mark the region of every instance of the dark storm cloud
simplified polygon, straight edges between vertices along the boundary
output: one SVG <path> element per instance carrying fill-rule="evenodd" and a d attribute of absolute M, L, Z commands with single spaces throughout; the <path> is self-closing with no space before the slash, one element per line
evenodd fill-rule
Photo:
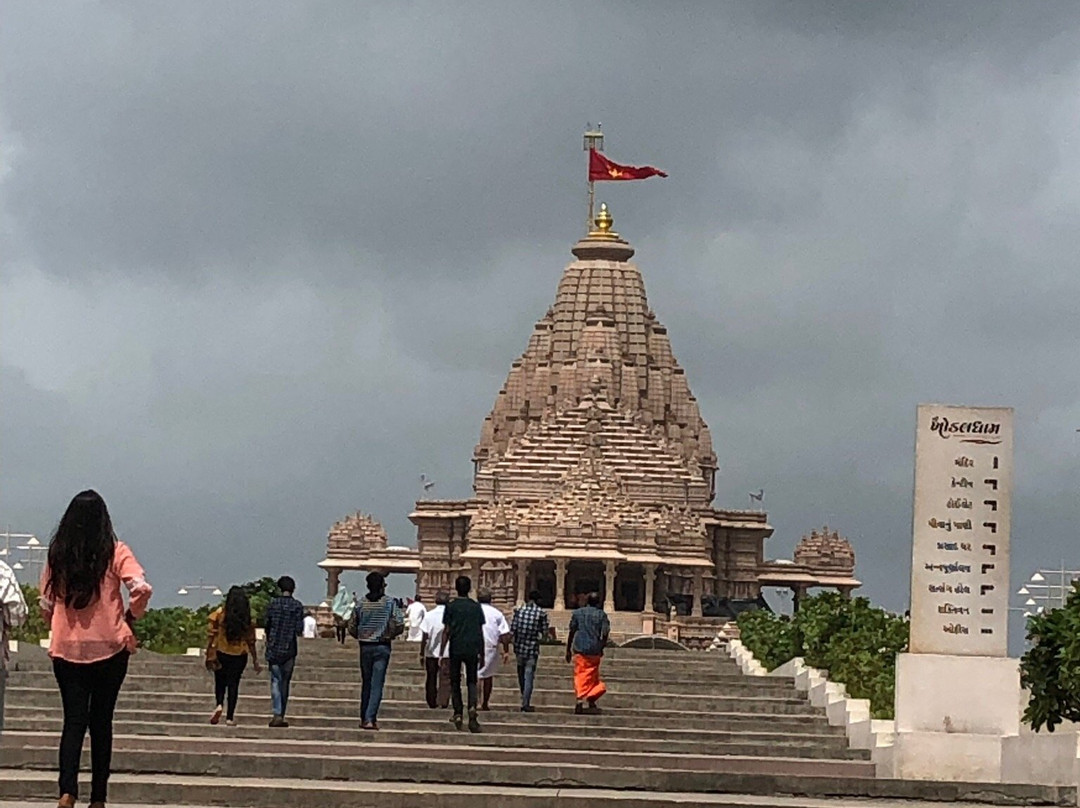
<path fill-rule="evenodd" d="M 44 533 L 75 488 L 93 483 L 111 498 L 167 589 L 194 575 L 257 575 L 267 565 L 295 570 L 312 594 L 319 586 L 313 566 L 328 524 L 356 507 L 375 511 L 396 540 L 411 540 L 406 515 L 424 471 L 444 497 L 468 494 L 471 447 L 509 364 L 546 308 L 584 218 L 582 126 L 602 119 L 614 159 L 663 166 L 671 179 L 603 188 L 619 229 L 635 243 L 654 309 L 666 325 L 714 435 L 723 468 L 718 505 L 744 506 L 747 491 L 763 485 L 776 534 L 769 553 L 782 555 L 810 527 L 827 522 L 854 538 L 870 595 L 899 608 L 907 597 L 901 569 L 909 552 L 912 421 L 919 400 L 1018 406 L 1017 576 L 1067 550 L 1077 482 L 1076 276 L 1078 16 L 1075 4 L 751 2 L 734 4 L 152 4 L 9 5 L 0 31 L 3 266 L 3 521 Z"/>

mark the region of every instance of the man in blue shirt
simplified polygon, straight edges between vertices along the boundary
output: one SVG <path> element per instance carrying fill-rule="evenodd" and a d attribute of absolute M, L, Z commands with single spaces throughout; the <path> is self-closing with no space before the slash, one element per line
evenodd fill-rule
<path fill-rule="evenodd" d="M 285 717 L 289 695 L 291 681 L 298 652 L 297 639 L 303 632 L 304 612 L 302 604 L 293 597 L 296 582 L 289 576 L 282 576 L 277 583 L 281 595 L 273 600 L 268 608 L 265 621 L 266 662 L 270 670 L 273 717 L 269 723 L 270 727 L 288 727 Z"/>
<path fill-rule="evenodd" d="M 587 597 L 586 605 L 577 609 L 573 612 L 569 626 L 566 654 L 566 663 L 574 662 L 574 682 L 577 701 L 575 709 L 576 714 L 588 713 L 597 714 L 601 711 L 595 702 L 606 693 L 606 686 L 600 679 L 600 665 L 610 632 L 610 621 L 601 607 L 600 595 L 596 592 L 590 592 Z"/>

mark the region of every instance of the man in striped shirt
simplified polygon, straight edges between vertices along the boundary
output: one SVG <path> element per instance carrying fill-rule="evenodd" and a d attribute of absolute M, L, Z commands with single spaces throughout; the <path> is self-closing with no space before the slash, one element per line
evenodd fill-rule
<path fill-rule="evenodd" d="M 4 699 L 6 687 L 9 635 L 10 629 L 22 625 L 27 616 L 27 607 L 19 584 L 11 568 L 0 560 L 0 734 L 2 734 L 4 722 Z"/>
<path fill-rule="evenodd" d="M 387 597 L 384 576 L 378 572 L 370 572 L 367 577 L 368 592 L 355 610 L 349 626 L 349 633 L 358 640 L 360 648 L 360 663 L 362 679 L 361 702 L 361 728 L 367 730 L 379 730 L 377 715 L 382 698 L 386 674 L 391 654 L 391 641 L 402 633 L 404 626 L 404 615 L 393 599 Z"/>

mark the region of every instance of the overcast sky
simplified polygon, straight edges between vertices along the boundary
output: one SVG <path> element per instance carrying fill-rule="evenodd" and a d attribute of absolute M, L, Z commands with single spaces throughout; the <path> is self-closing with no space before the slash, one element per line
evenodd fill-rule
<path fill-rule="evenodd" d="M 785 557 L 802 534 L 828 523 L 854 541 L 865 594 L 897 610 L 907 603 L 915 404 L 926 400 L 1017 408 L 1014 580 L 1062 560 L 1076 568 L 1080 428 L 1080 227 L 1080 4 L 808 2 L 785 3 L 136 3 L 6 2 L 0 24 L 0 363 L 0 524 L 47 537 L 73 493 L 92 485 L 108 499 L 120 535 L 136 549 L 165 603 L 199 577 L 218 586 L 264 574 L 294 573 L 307 600 L 322 596 L 321 560 L 328 526 L 355 508 L 373 511 L 398 544 L 415 541 L 407 515 L 425 472 L 442 498 L 470 494 L 472 448 L 507 370 L 547 306 L 585 218 L 584 125 L 602 120 L 612 159 L 662 166 L 671 178 L 601 187 L 621 233 L 634 244 L 651 299 L 711 428 L 720 464 L 717 506 L 742 507 L 760 486 L 775 531 L 767 555 Z"/>

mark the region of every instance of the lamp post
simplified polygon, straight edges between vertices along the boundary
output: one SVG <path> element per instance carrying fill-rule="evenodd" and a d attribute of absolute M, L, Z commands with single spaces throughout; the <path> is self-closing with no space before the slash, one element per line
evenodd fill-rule
<path fill-rule="evenodd" d="M 36 536 L 30 535 L 25 544 L 16 545 L 16 549 L 21 551 L 25 554 L 24 559 L 31 569 L 32 581 L 39 580 L 43 571 L 48 551 L 48 547 L 42 545 Z M 36 568 L 36 576 L 33 575 Z"/>
<path fill-rule="evenodd" d="M 36 586 L 49 549 L 43 545 L 33 533 L 13 533 L 8 527 L 0 536 L 4 543 L 0 548 L 0 558 L 4 559 L 11 565 L 11 569 L 17 573 L 29 567 L 32 575 L 37 567 L 37 578 L 32 576 L 30 583 Z M 21 555 L 17 558 L 12 550 L 21 551 Z M 13 547 L 12 542 L 13 538 L 17 542 Z"/>
<path fill-rule="evenodd" d="M 1059 569 L 1040 569 L 1033 573 L 1027 582 L 1017 591 L 1017 595 L 1026 598 L 1024 605 L 1035 614 L 1047 610 L 1064 607 L 1075 581 L 1080 580 L 1080 570 L 1070 570 L 1062 563 Z"/>
<path fill-rule="evenodd" d="M 177 590 L 177 594 L 181 596 L 187 596 L 193 592 L 191 591 L 204 593 L 209 592 L 211 597 L 221 597 L 223 593 L 220 588 L 214 585 L 206 585 L 201 577 L 197 585 L 195 584 L 182 586 Z"/>

